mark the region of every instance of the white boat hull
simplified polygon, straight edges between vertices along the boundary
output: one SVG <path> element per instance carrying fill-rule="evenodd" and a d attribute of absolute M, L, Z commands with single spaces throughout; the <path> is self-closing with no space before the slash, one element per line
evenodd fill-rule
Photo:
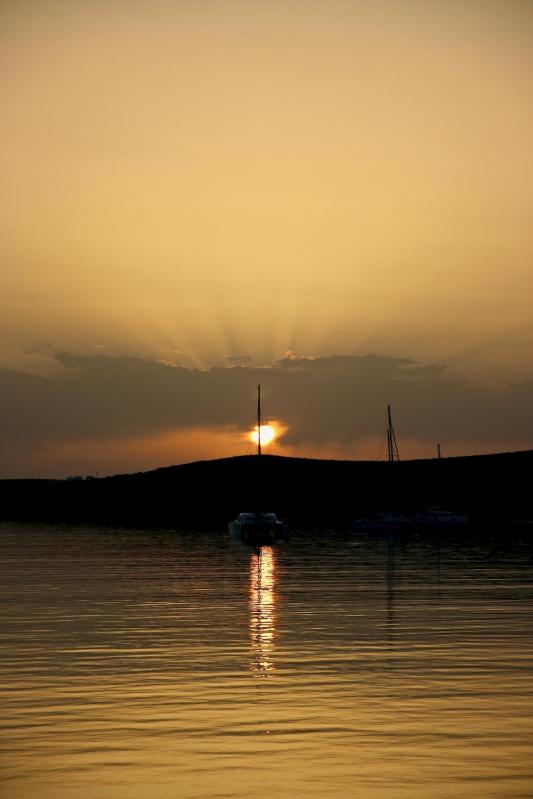
<path fill-rule="evenodd" d="M 287 525 L 279 521 L 273 522 L 258 519 L 257 521 L 241 522 L 238 520 L 228 523 L 228 529 L 232 538 L 237 541 L 256 546 L 273 544 L 277 541 L 288 539 L 288 530 Z"/>

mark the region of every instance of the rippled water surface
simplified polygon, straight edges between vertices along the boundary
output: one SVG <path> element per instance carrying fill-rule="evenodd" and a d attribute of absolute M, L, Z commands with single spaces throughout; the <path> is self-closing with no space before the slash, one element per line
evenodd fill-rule
<path fill-rule="evenodd" d="M 1 796 L 12 798 L 121 797 L 151 799 L 327 797 L 529 797 L 533 796 L 532 715 L 533 599 L 530 550 L 523 542 L 488 544 L 412 541 L 402 544 L 300 535 L 280 547 L 256 551 L 229 542 L 226 536 L 0 525 L 2 567 L 0 633 Z"/>

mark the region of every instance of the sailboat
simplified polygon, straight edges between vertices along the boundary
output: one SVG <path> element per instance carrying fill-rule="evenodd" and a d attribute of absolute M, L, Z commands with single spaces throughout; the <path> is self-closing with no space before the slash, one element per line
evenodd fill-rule
<path fill-rule="evenodd" d="M 367 514 L 366 516 L 359 518 L 354 522 L 353 528 L 354 532 L 361 533 L 375 533 L 388 535 L 397 533 L 405 529 L 411 520 L 402 514 L 389 511 L 380 511 Z M 399 450 L 392 420 L 391 404 L 387 404 L 387 459 L 389 463 L 400 462 Z"/>
<path fill-rule="evenodd" d="M 228 528 L 232 537 L 245 543 L 256 546 L 269 545 L 280 539 L 286 539 L 288 535 L 288 528 L 274 513 L 261 511 L 259 508 L 253 511 L 240 513 L 235 520 L 228 524 Z M 257 387 L 257 458 L 262 459 L 262 444 L 261 435 L 262 423 L 261 400 L 261 386 L 260 383 Z M 261 461 L 256 465 L 260 466 Z M 259 480 L 259 489 L 261 488 Z"/>

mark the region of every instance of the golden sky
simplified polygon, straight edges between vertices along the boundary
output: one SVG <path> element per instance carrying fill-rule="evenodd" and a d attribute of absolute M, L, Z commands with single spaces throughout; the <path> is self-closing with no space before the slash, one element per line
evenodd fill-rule
<path fill-rule="evenodd" d="M 533 147 L 533 4 L 527 0 L 300 0 L 231 2 L 226 0 L 77 1 L 19 0 L 0 3 L 1 273 L 0 364 L 24 372 L 58 374 L 54 353 L 128 355 L 204 369 L 247 356 L 259 364 L 274 363 L 288 350 L 317 356 L 373 353 L 448 364 L 486 382 L 526 379 L 533 374 Z"/>

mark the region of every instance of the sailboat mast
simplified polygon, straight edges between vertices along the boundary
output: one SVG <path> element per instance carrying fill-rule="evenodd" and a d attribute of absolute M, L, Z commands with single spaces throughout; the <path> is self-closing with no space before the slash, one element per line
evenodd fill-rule
<path fill-rule="evenodd" d="M 391 407 L 389 403 L 387 406 L 388 424 L 387 433 L 388 455 L 388 461 L 391 462 L 400 460 L 398 448 L 395 434 L 392 422 Z"/>
<path fill-rule="evenodd" d="M 388 461 L 391 462 L 394 460 L 394 454 L 392 442 L 392 423 L 390 403 L 387 406 L 387 415 L 388 419 L 387 434 L 388 456 Z"/>
<path fill-rule="evenodd" d="M 257 455 L 261 457 L 261 386 L 262 385 L 258 384 L 257 391 L 257 420 L 258 442 Z"/>

